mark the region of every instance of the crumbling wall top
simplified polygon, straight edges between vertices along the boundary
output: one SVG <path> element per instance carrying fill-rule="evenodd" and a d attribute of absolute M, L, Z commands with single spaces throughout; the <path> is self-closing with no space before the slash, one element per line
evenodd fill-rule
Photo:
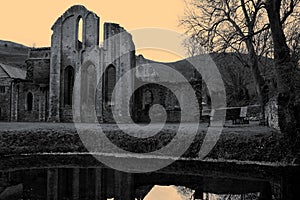
<path fill-rule="evenodd" d="M 66 19 L 70 17 L 70 16 L 79 15 L 83 18 L 84 18 L 91 14 L 95 19 L 99 19 L 99 18 L 96 14 L 91 11 L 88 10 L 85 6 L 81 5 L 74 5 L 64 12 L 55 22 L 51 28 L 52 30 L 59 24 L 63 23 Z"/>

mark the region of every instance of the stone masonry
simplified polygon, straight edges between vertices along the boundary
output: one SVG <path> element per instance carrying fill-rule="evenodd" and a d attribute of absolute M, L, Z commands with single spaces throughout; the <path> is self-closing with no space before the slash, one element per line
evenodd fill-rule
<path fill-rule="evenodd" d="M 0 85 L 6 89 L 0 96 L 1 104 L 1 121 L 38 121 L 61 122 L 100 122 L 113 123 L 112 107 L 116 111 L 117 115 L 131 117 L 134 121 L 143 122 L 149 122 L 149 108 L 155 104 L 161 104 L 167 110 L 168 121 L 173 122 L 180 121 L 180 110 L 175 95 L 159 85 L 147 85 L 133 92 L 135 81 L 146 81 L 147 73 L 136 74 L 132 69 L 143 63 L 141 56 L 135 57 L 135 47 L 132 37 L 125 29 L 118 24 L 112 23 L 104 23 L 103 40 L 103 45 L 99 46 L 100 19 L 96 14 L 80 5 L 75 5 L 70 8 L 58 18 L 52 27 L 51 47 L 33 48 L 29 50 L 26 64 L 26 77 L 20 78 L 14 77 L 5 79 L 0 77 Z M 114 86 L 126 73 L 130 75 L 126 87 L 117 88 L 113 97 Z M 186 86 L 183 82 L 170 84 L 184 96 Z M 201 90 L 201 77 L 190 75 L 188 79 Z M 115 104 L 114 99 L 124 102 L 131 102 L 129 111 L 119 104 Z M 201 106 L 201 92 L 197 95 Z M 199 115 L 198 112 L 192 115 Z"/>

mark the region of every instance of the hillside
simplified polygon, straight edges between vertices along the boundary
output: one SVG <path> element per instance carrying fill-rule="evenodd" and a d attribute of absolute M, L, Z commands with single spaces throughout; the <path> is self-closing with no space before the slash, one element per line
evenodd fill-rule
<path fill-rule="evenodd" d="M 222 77 L 224 83 L 227 95 L 227 102 L 228 106 L 235 106 L 252 105 L 258 103 L 257 96 L 255 90 L 254 81 L 250 67 L 241 62 L 239 58 L 247 62 L 248 58 L 247 54 L 243 54 L 238 57 L 238 55 L 234 53 L 225 53 L 219 54 L 215 53 L 210 55 L 214 61 L 219 70 Z M 147 59 L 140 56 L 137 57 L 137 65 L 148 63 L 159 63 L 170 67 L 178 71 L 184 76 L 188 79 L 193 76 L 194 68 L 188 60 L 193 60 L 196 64 L 198 59 L 201 62 L 203 59 L 203 55 L 199 55 L 191 58 L 184 59 L 179 61 L 168 63 L 157 62 L 152 60 Z M 270 96 L 272 96 L 274 92 L 274 87 L 275 82 L 274 75 L 274 64 L 272 60 L 267 58 L 261 57 L 260 60 L 259 65 L 263 78 L 264 76 L 268 85 Z M 205 86 L 203 88 L 203 101 L 207 102 L 206 96 L 209 94 Z"/>
<path fill-rule="evenodd" d="M 6 41 L 0 40 L 0 62 L 18 67 L 24 67 L 25 65 L 26 58 L 27 60 L 29 47 L 24 46 L 24 45 L 8 41 Z"/>

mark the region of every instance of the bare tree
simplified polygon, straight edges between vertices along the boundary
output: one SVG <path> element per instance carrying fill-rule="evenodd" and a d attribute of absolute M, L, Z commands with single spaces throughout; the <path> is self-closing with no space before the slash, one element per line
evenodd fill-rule
<path fill-rule="evenodd" d="M 181 21 L 181 23 L 186 29 L 187 33 L 191 35 L 191 38 L 205 48 L 207 52 L 236 52 L 238 55 L 244 53 L 248 53 L 248 60 L 243 59 L 243 56 L 239 56 L 240 61 L 247 67 L 251 68 L 256 90 L 261 107 L 261 112 L 263 118 L 264 116 L 264 106 L 267 100 L 267 95 L 262 91 L 266 84 L 259 68 L 259 57 L 262 55 L 272 55 L 273 53 L 267 41 L 270 41 L 271 36 L 271 32 L 269 31 L 270 25 L 267 21 L 268 16 L 264 9 L 263 9 L 265 5 L 263 0 L 209 0 L 205 1 L 195 0 L 190 4 L 187 4 L 186 15 Z M 286 22 L 288 18 L 293 12 L 284 12 L 281 22 L 282 24 Z M 287 8 L 282 8 L 286 11 L 290 9 Z"/>
<path fill-rule="evenodd" d="M 182 24 L 186 26 L 188 32 L 192 32 L 192 37 L 198 38 L 202 38 L 201 45 L 204 45 L 208 51 L 214 51 L 218 52 L 223 51 L 247 52 L 249 56 L 249 64 L 241 59 L 245 65 L 250 66 L 255 83 L 256 92 L 258 96 L 261 107 L 262 119 L 264 116 L 264 107 L 266 100 L 265 94 L 261 91 L 264 86 L 265 82 L 261 74 L 258 65 L 258 57 L 253 43 L 254 39 L 254 33 L 257 32 L 264 28 L 264 24 L 263 20 L 264 14 L 262 11 L 262 0 L 251 1 L 239 0 L 209 0 L 207 1 L 195 1 L 194 6 L 199 9 L 200 13 L 193 12 L 196 10 L 190 10 L 186 18 L 182 20 Z"/>
<path fill-rule="evenodd" d="M 296 35 L 295 42 L 289 47 L 286 35 L 284 32 L 284 26 L 282 22 L 286 13 L 293 13 L 299 1 L 295 0 L 266 0 L 266 9 L 268 14 L 274 47 L 274 57 L 276 66 L 276 70 L 278 91 L 278 103 L 279 125 L 282 131 L 293 138 L 299 134 L 300 130 L 300 75 L 298 63 L 293 59 L 299 49 L 299 36 Z M 299 18 L 296 18 L 295 27 L 299 24 L 300 20 Z M 287 7 L 286 12 L 282 14 L 282 7 Z M 290 47 L 295 46 L 294 54 Z"/>
<path fill-rule="evenodd" d="M 183 41 L 183 45 L 185 48 L 187 52 L 186 51 L 187 56 L 191 57 L 206 53 L 205 49 L 200 47 L 199 46 L 199 41 L 196 39 L 198 38 L 190 37 L 188 38 L 187 38 Z"/>

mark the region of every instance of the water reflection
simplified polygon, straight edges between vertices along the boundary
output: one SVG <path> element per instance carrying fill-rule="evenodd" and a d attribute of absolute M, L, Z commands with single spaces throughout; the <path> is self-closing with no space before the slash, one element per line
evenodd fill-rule
<path fill-rule="evenodd" d="M 197 199 L 207 199 L 211 200 L 224 199 L 262 199 L 267 194 L 266 189 L 269 184 L 263 181 L 243 180 L 215 177 L 207 177 L 191 175 L 154 173 L 144 174 L 129 174 L 105 168 L 45 168 L 41 169 L 34 169 L 0 172 L 0 199 L 3 200 L 40 200 L 44 199 L 51 200 L 95 200 L 104 199 L 127 200 L 140 199 L 151 200 L 170 199 L 174 200 Z M 180 187 L 171 186 L 169 185 L 175 185 Z M 170 186 L 168 187 L 160 187 L 162 186 Z"/>

